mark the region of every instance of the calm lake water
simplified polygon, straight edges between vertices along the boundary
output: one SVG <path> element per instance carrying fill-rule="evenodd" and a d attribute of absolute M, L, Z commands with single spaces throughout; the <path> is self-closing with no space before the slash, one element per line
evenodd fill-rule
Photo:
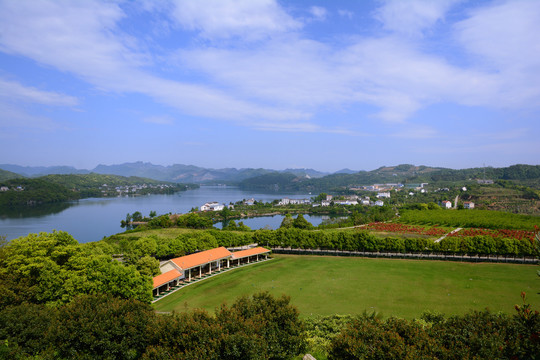
<path fill-rule="evenodd" d="M 215 201 L 226 204 L 252 198 L 258 201 L 268 202 L 285 197 L 294 198 L 309 198 L 315 195 L 304 194 L 266 193 L 244 191 L 234 187 L 201 186 L 201 188 L 177 193 L 173 195 L 151 195 L 135 197 L 101 198 L 91 198 L 69 203 L 57 204 L 20 209 L 0 214 L 0 235 L 5 235 L 9 240 L 32 233 L 47 232 L 54 230 L 66 231 L 81 243 L 100 240 L 104 237 L 121 232 L 120 221 L 125 218 L 127 213 L 132 213 L 139 211 L 144 215 L 148 215 L 151 211 L 155 211 L 159 214 L 170 213 L 185 213 L 194 207 L 199 207 L 206 202 Z M 281 223 L 282 216 L 244 219 L 244 224 L 254 229 L 259 229 L 267 226 L 272 229 L 278 228 Z M 306 216 L 306 219 L 316 226 L 325 218 L 319 216 Z M 215 226 L 220 228 L 221 224 Z"/>

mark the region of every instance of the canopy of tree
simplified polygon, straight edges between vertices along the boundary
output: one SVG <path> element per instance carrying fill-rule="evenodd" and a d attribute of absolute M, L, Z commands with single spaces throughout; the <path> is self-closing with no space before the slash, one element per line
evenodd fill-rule
<path fill-rule="evenodd" d="M 0 306 L 25 302 L 38 304 L 57 305 L 68 303 L 78 295 L 89 294 L 109 294 L 122 298 L 129 298 L 147 302 L 151 300 L 151 293 L 152 287 L 151 278 L 140 274 L 134 266 L 126 265 L 112 259 L 111 255 L 107 255 L 110 251 L 107 244 L 102 242 L 89 245 L 80 245 L 72 236 L 65 232 L 32 234 L 11 241 L 0 248 Z"/>
<path fill-rule="evenodd" d="M 31 357 L 50 359 L 234 359 L 290 359 L 305 350 L 305 333 L 297 310 L 289 304 L 289 297 L 275 298 L 267 293 L 260 293 L 249 297 L 242 297 L 229 307 L 225 305 L 216 310 L 215 317 L 203 311 L 169 315 L 157 315 L 149 305 L 133 300 L 125 300 L 107 296 L 92 295 L 79 297 L 69 304 L 56 308 L 27 303 L 8 307 L 0 311 L 0 339 L 6 340 L 0 343 L 0 358 L 21 359 Z"/>

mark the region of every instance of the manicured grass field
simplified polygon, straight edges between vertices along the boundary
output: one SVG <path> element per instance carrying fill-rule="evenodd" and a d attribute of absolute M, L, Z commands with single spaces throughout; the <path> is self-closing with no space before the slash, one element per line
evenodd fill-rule
<path fill-rule="evenodd" d="M 437 310 L 447 315 L 465 313 L 471 309 L 482 310 L 487 307 L 492 311 L 514 312 L 513 305 L 521 303 L 520 293 L 525 290 L 528 302 L 536 309 L 540 309 L 540 278 L 535 274 L 539 266 L 500 264 L 476 264 L 452 262 L 310 256 L 275 255 L 273 260 L 230 271 L 179 290 L 154 304 L 156 311 L 184 311 L 195 308 L 202 308 L 211 312 L 223 302 L 230 304 L 239 296 L 266 290 L 275 295 L 285 294 L 291 296 L 291 303 L 298 308 L 302 316 L 338 314 L 358 314 L 367 311 L 377 311 L 385 317 L 394 316 L 411 319 L 420 316 L 424 310 Z"/>

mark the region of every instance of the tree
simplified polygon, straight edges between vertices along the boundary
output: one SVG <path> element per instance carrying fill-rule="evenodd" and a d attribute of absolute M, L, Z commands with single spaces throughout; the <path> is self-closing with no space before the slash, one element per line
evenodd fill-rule
<path fill-rule="evenodd" d="M 232 212 L 229 208 L 228 206 L 224 206 L 224 208 L 220 211 L 220 215 L 221 215 L 224 221 L 225 221 L 231 216 Z"/>
<path fill-rule="evenodd" d="M 140 274 L 144 276 L 152 277 L 156 276 L 160 274 L 160 262 L 156 258 L 149 256 L 145 256 L 138 259 L 136 263 L 136 267 Z"/>
<path fill-rule="evenodd" d="M 139 222 L 143 220 L 143 217 L 141 212 L 137 211 L 133 213 L 131 217 L 133 222 Z"/>
<path fill-rule="evenodd" d="M 149 216 L 151 218 L 153 218 L 157 216 L 157 215 L 156 211 L 150 211 Z"/>
<path fill-rule="evenodd" d="M 268 359 L 290 359 L 305 350 L 305 334 L 303 324 L 299 317 L 298 310 L 290 304 L 290 298 L 286 296 L 275 298 L 267 292 L 256 293 L 251 297 L 245 296 L 238 298 L 230 308 L 223 304 L 216 312 L 217 322 L 222 325 L 227 334 L 237 333 L 233 338 L 242 350 L 237 353 L 244 355 L 249 354 L 249 346 L 260 348 L 266 347 L 266 355 Z M 240 342 L 238 335 L 246 334 L 246 342 Z M 258 337 L 262 338 L 266 344 L 259 342 Z"/>
<path fill-rule="evenodd" d="M 102 295 L 78 297 L 70 304 L 59 310 L 58 319 L 51 330 L 52 341 L 58 358 L 67 359 L 135 359 L 140 357 L 152 339 L 156 320 L 156 316 L 153 310 L 149 305 L 133 300 L 124 300 Z"/>
<path fill-rule="evenodd" d="M 306 220 L 302 214 L 299 214 L 296 219 L 293 220 L 292 226 L 295 228 L 308 230 L 313 228 L 313 225 Z"/>
<path fill-rule="evenodd" d="M 285 228 L 285 229 L 294 227 L 293 226 L 293 222 L 294 220 L 291 215 L 292 214 L 286 214 L 281 223 L 280 228 Z"/>
<path fill-rule="evenodd" d="M 320 202 L 327 199 L 327 193 L 321 193 L 312 200 L 315 202 Z"/>

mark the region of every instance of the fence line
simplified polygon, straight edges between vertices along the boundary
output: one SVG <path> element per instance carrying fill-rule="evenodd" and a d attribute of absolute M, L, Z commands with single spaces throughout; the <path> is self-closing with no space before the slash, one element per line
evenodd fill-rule
<path fill-rule="evenodd" d="M 278 254 L 316 255 L 343 256 L 379 258 L 392 258 L 407 259 L 430 260 L 458 261 L 463 262 L 481 262 L 504 263 L 527 264 L 537 264 L 538 260 L 536 257 L 526 256 L 519 257 L 515 256 L 488 255 L 447 254 L 433 253 L 416 253 L 410 252 L 406 253 L 388 252 L 351 251 L 339 250 L 302 249 L 297 249 L 277 247 L 273 247 L 271 252 Z"/>

